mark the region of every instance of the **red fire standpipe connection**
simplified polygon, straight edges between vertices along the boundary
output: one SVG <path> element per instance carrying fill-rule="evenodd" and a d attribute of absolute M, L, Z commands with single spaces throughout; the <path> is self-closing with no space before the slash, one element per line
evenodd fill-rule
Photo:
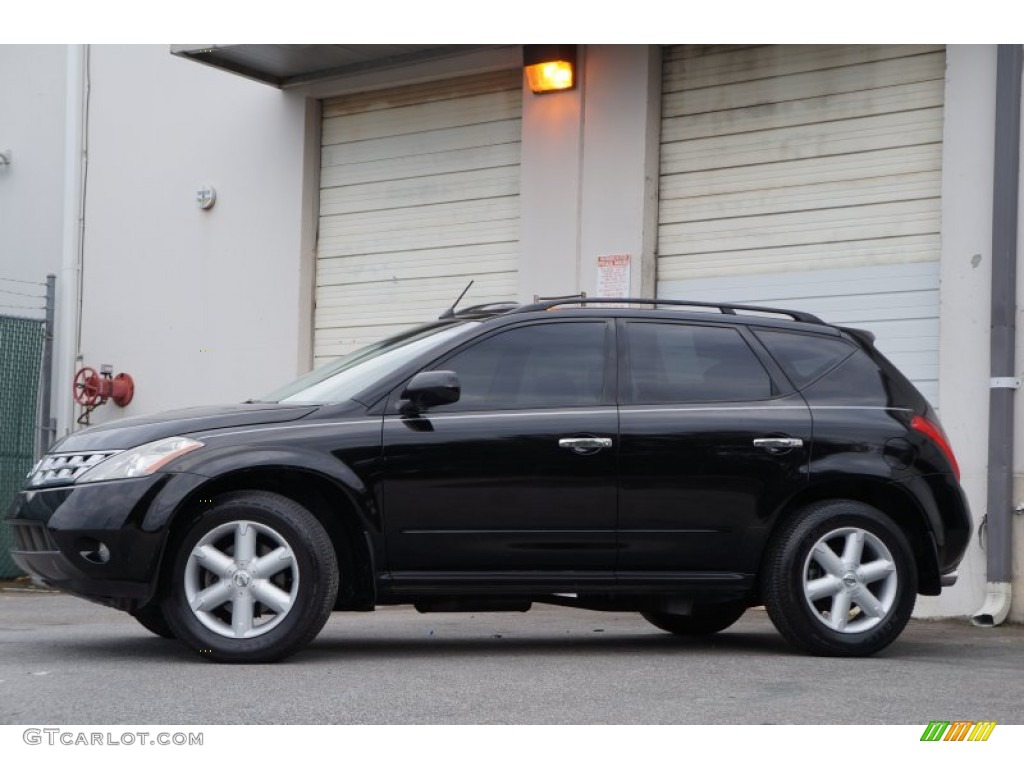
<path fill-rule="evenodd" d="M 120 373 L 113 377 L 110 366 L 103 366 L 101 374 L 91 367 L 84 367 L 78 370 L 73 380 L 73 392 L 75 401 L 83 407 L 91 409 L 106 403 L 108 399 L 113 401 L 116 405 L 123 407 L 128 405 L 132 400 L 134 393 L 134 381 L 128 373 Z"/>

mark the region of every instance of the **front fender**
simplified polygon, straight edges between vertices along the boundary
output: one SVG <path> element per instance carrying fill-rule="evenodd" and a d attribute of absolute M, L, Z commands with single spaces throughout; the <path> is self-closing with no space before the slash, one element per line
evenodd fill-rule
<path fill-rule="evenodd" d="M 250 446 L 215 447 L 178 464 L 173 478 L 150 506 L 141 524 L 143 530 L 152 531 L 167 528 L 181 508 L 191 499 L 201 494 L 204 488 L 215 486 L 226 477 L 242 471 L 279 470 L 307 473 L 329 482 L 345 495 L 365 524 L 373 529 L 380 530 L 380 515 L 372 494 L 358 474 L 344 462 L 331 455 L 301 448 L 286 448 L 278 446 Z"/>

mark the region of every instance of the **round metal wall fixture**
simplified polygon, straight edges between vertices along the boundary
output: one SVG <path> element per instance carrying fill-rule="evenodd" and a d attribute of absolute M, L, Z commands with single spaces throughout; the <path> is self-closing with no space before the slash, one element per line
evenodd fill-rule
<path fill-rule="evenodd" d="M 204 184 L 196 191 L 196 202 L 199 208 L 204 210 L 212 208 L 216 201 L 216 189 L 210 184 Z"/>

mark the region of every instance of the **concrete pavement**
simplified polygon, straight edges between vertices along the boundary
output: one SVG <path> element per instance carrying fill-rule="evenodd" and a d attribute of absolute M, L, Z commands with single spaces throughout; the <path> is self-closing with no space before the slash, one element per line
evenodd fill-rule
<path fill-rule="evenodd" d="M 159 724 L 300 723 L 304 724 L 573 723 L 684 724 L 734 723 L 923 724 L 936 719 L 995 720 L 1002 724 L 1024 723 L 1024 626 L 976 629 L 966 621 L 913 621 L 901 638 L 881 655 L 867 659 L 842 660 L 807 657 L 790 650 L 761 610 L 751 610 L 732 629 L 706 640 L 678 639 L 653 628 L 637 615 L 587 612 L 540 605 L 527 614 L 419 614 L 409 607 L 388 607 L 369 614 L 334 614 L 317 640 L 304 652 L 281 664 L 257 666 L 211 665 L 177 643 L 152 636 L 125 614 L 58 593 L 0 590 L 0 724 Z"/>

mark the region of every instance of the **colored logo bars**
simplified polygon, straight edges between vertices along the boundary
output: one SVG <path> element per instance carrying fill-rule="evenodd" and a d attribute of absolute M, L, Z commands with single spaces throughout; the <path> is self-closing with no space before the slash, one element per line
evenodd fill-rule
<path fill-rule="evenodd" d="M 921 737 L 920 741 L 987 741 L 997 724 L 995 721 L 930 721 Z"/>

